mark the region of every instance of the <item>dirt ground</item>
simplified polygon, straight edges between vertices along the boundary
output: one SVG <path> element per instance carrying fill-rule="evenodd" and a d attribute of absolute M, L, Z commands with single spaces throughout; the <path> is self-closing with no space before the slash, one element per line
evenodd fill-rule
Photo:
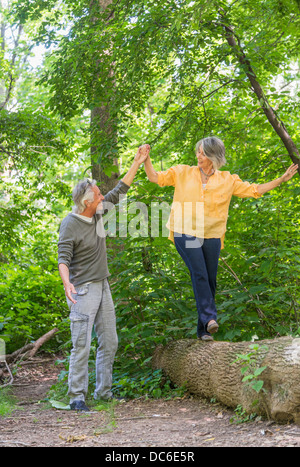
<path fill-rule="evenodd" d="M 231 421 L 235 414 L 223 406 L 192 397 L 170 400 L 144 400 L 140 399 L 104 405 L 103 410 L 82 414 L 67 410 L 55 409 L 41 400 L 45 398 L 49 389 L 57 380 L 57 376 L 60 371 L 55 365 L 55 356 L 51 360 L 48 355 L 46 358 L 37 357 L 23 364 L 15 377 L 12 389 L 18 401 L 18 408 L 8 416 L 0 418 L 0 447 L 55 447 L 152 448 L 247 447 L 300 447 L 300 426 L 292 424 L 282 425 L 266 421 L 253 421 L 245 423 L 235 423 Z"/>

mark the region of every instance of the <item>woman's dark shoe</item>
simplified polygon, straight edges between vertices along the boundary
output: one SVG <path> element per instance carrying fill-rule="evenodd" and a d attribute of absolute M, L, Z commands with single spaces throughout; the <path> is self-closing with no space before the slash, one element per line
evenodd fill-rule
<path fill-rule="evenodd" d="M 203 335 L 198 337 L 200 340 L 205 341 L 212 341 L 214 340 L 212 336 L 207 334 L 205 334 Z"/>
<path fill-rule="evenodd" d="M 84 412 L 88 412 L 90 411 L 88 407 L 86 406 L 84 401 L 80 400 L 76 401 L 75 399 L 70 405 L 71 410 L 81 411 Z"/>
<path fill-rule="evenodd" d="M 217 332 L 219 328 L 219 326 L 216 321 L 212 320 L 210 321 L 209 322 L 207 326 L 207 331 L 212 334 Z"/>

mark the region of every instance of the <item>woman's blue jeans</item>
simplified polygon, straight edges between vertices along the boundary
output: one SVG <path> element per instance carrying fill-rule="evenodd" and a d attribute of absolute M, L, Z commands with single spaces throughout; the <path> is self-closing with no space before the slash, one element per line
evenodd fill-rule
<path fill-rule="evenodd" d="M 217 312 L 215 302 L 216 283 L 218 263 L 221 247 L 221 240 L 217 238 L 202 239 L 183 234 L 174 233 L 174 239 L 176 248 L 189 270 L 191 277 L 196 303 L 198 314 L 197 336 L 200 337 L 205 334 L 209 334 L 206 329 L 208 322 L 217 319 Z"/>

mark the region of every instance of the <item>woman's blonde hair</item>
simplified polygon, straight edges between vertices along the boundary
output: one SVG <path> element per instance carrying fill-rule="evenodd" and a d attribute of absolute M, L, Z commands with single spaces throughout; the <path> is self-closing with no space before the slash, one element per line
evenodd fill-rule
<path fill-rule="evenodd" d="M 206 157 L 212 161 L 214 169 L 218 169 L 226 164 L 225 151 L 225 147 L 223 141 L 216 137 L 206 137 L 197 142 L 195 150 L 197 155 L 200 147 L 202 147 L 203 152 Z"/>

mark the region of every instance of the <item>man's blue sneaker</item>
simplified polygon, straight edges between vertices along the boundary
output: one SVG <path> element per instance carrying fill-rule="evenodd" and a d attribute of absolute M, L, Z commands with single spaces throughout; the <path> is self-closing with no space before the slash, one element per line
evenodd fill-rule
<path fill-rule="evenodd" d="M 88 412 L 90 411 L 88 407 L 86 406 L 84 401 L 80 400 L 76 401 L 76 400 L 71 403 L 70 402 L 70 406 L 71 410 L 81 411 L 84 412 Z"/>

